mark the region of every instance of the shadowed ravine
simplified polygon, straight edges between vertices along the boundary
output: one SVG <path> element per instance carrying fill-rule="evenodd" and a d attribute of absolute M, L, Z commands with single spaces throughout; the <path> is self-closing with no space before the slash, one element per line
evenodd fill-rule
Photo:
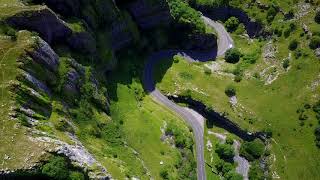
<path fill-rule="evenodd" d="M 196 144 L 197 168 L 197 174 L 198 180 L 205 180 L 206 178 L 205 168 L 204 151 L 204 142 L 203 137 L 204 131 L 203 127 L 192 113 L 184 108 L 183 108 L 171 101 L 164 95 L 155 87 L 155 82 L 153 78 L 153 70 L 154 66 L 162 60 L 173 57 L 174 55 L 179 54 L 183 56 L 186 60 L 191 61 L 205 61 L 214 60 L 218 56 L 222 56 L 226 51 L 228 49 L 234 46 L 232 39 L 225 29 L 221 23 L 215 22 L 208 18 L 202 17 L 207 25 L 215 29 L 217 33 L 218 39 L 218 48 L 211 51 L 204 52 L 198 51 L 172 50 L 164 50 L 154 53 L 150 55 L 144 68 L 143 81 L 144 87 L 147 92 L 152 96 L 154 100 L 164 105 L 173 111 L 180 116 L 192 127 L 195 138 Z"/>

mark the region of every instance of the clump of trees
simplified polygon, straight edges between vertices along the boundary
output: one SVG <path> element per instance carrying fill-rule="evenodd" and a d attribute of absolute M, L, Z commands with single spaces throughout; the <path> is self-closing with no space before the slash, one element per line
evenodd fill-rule
<path fill-rule="evenodd" d="M 239 50 L 235 48 L 230 48 L 232 49 L 228 49 L 225 54 L 225 58 L 226 62 L 231 63 L 235 63 L 239 62 L 241 55 L 240 51 Z"/>
<path fill-rule="evenodd" d="M 225 26 L 229 32 L 234 32 L 236 29 L 237 31 L 237 29 L 239 25 L 239 20 L 235 17 L 231 17 L 225 22 Z"/>
<path fill-rule="evenodd" d="M 252 161 L 253 161 L 260 158 L 264 153 L 265 147 L 263 143 L 260 139 L 255 139 L 254 141 L 248 142 L 244 142 L 241 147 L 240 150 L 240 155 L 246 158 L 247 160 Z"/>
<path fill-rule="evenodd" d="M 84 174 L 82 172 L 78 171 L 74 168 L 67 162 L 66 158 L 59 156 L 53 156 L 48 162 L 41 167 L 41 173 L 46 176 L 53 179 L 60 180 L 82 180 L 86 179 Z"/>
<path fill-rule="evenodd" d="M 215 151 L 221 159 L 222 159 L 226 161 L 232 162 L 232 158 L 234 157 L 235 153 L 233 148 L 231 144 L 226 143 L 224 144 L 219 144 L 219 142 L 216 146 L 216 150 Z"/>
<path fill-rule="evenodd" d="M 270 7 L 267 12 L 267 21 L 270 22 L 274 20 L 275 16 L 276 16 L 278 11 L 277 12 L 277 8 L 273 5 L 271 6 Z"/>

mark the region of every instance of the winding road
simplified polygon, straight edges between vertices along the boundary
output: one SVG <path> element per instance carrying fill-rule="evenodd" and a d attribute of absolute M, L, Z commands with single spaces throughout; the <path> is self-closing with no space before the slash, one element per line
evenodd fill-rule
<path fill-rule="evenodd" d="M 196 145 L 197 167 L 197 176 L 198 180 L 206 180 L 205 166 L 204 153 L 204 142 L 203 138 L 204 130 L 203 125 L 198 121 L 196 116 L 193 113 L 171 101 L 164 95 L 155 87 L 155 82 L 153 78 L 153 70 L 160 61 L 165 59 L 170 58 L 178 54 L 183 56 L 189 61 L 207 61 L 215 59 L 218 56 L 223 56 L 226 50 L 234 46 L 233 40 L 232 39 L 223 26 L 223 25 L 208 18 L 204 16 L 201 16 L 206 24 L 211 27 L 214 28 L 217 33 L 218 39 L 218 49 L 214 49 L 210 51 L 204 52 L 180 50 L 165 50 L 157 52 L 152 54 L 148 57 L 147 62 L 144 68 L 143 81 L 144 87 L 147 92 L 152 96 L 154 100 L 164 105 L 173 111 L 181 117 L 192 127 L 195 138 Z"/>

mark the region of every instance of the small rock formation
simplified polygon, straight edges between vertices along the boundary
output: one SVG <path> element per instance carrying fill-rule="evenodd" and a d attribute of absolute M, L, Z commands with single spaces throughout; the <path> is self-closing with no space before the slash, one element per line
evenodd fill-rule
<path fill-rule="evenodd" d="M 60 19 L 59 19 L 57 15 L 49 9 L 44 7 L 40 9 L 36 10 L 23 11 L 18 13 L 15 15 L 6 19 L 7 23 L 19 29 L 26 29 L 38 32 L 43 39 L 50 44 L 53 42 L 62 41 L 64 41 L 66 37 L 68 37 L 72 32 L 70 28 Z"/>
<path fill-rule="evenodd" d="M 42 65 L 49 70 L 53 72 L 57 72 L 59 64 L 59 57 L 50 46 L 49 44 L 40 38 L 39 37 L 37 44 L 38 42 L 38 46 L 35 50 L 31 51 L 28 51 L 28 53 L 34 61 Z"/>
<path fill-rule="evenodd" d="M 51 94 L 51 90 L 47 87 L 47 85 L 40 81 L 36 78 L 30 74 L 26 72 L 24 72 L 23 75 L 26 81 L 27 81 L 31 84 L 37 89 L 40 90 L 50 96 L 51 96 L 52 92 Z"/>

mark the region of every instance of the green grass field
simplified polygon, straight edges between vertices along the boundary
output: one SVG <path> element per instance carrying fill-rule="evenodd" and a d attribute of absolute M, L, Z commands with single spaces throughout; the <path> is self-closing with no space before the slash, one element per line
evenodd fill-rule
<path fill-rule="evenodd" d="M 14 82 L 19 71 L 18 66 L 17 60 L 24 51 L 25 47 L 26 49 L 32 43 L 30 33 L 26 32 L 20 32 L 17 36 L 17 40 L 15 41 L 11 40 L 11 37 L 0 34 L 0 110 L 1 119 L 0 128 L 0 145 L 0 160 L 1 158 L 0 167 L 1 170 L 5 170 L 6 168 L 11 170 L 32 167 L 35 163 L 39 161 L 43 148 L 38 144 L 28 139 L 26 129 L 20 127 L 16 120 L 9 116 L 13 113 L 13 107 L 15 107 L 14 98 L 10 92 L 10 83 Z"/>

